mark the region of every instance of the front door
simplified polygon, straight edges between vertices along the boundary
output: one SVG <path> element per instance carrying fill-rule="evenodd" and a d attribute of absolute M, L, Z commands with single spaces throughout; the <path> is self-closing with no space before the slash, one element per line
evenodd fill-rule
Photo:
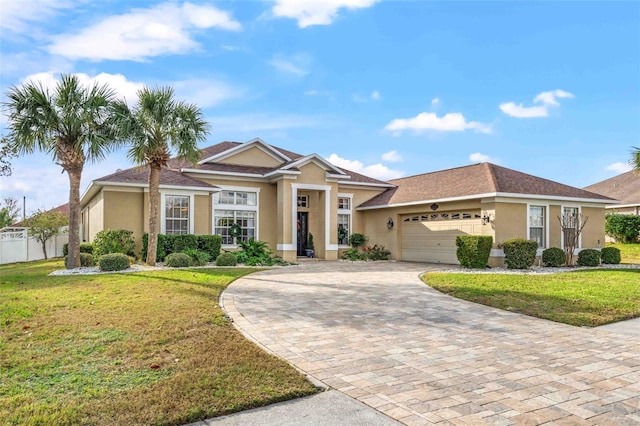
<path fill-rule="evenodd" d="M 308 212 L 297 212 L 297 256 L 304 256 L 306 255 L 305 251 L 307 242 L 308 228 Z"/>

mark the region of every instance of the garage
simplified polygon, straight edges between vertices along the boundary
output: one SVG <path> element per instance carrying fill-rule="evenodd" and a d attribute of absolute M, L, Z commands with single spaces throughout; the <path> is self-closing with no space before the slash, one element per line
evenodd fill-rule
<path fill-rule="evenodd" d="M 427 213 L 416 215 L 409 215 L 402 218 L 401 244 L 403 261 L 426 262 L 433 263 L 458 264 L 455 241 L 457 235 L 481 235 L 481 221 L 480 214 L 468 212 L 444 212 L 440 213 Z"/>

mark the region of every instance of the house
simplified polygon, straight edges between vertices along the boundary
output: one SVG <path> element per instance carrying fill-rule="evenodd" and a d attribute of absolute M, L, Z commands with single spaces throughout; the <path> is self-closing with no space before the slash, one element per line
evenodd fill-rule
<path fill-rule="evenodd" d="M 394 259 L 457 264 L 455 237 L 462 234 L 489 235 L 495 240 L 489 264 L 502 265 L 504 256 L 499 244 L 510 238 L 519 237 L 537 240 L 540 249 L 562 245 L 562 234 L 557 216 L 566 213 L 579 213 L 589 218 L 581 237 L 580 248 L 600 247 L 604 240 L 604 206 L 614 201 L 608 197 L 522 173 L 489 163 L 484 163 L 423 174 L 384 182 L 338 167 L 316 154 L 303 155 L 269 145 L 258 138 L 244 143 L 224 142 L 202 149 L 199 161 L 195 166 L 173 158 L 161 174 L 161 233 L 217 234 L 222 236 L 224 249 L 235 249 L 238 241 L 254 238 L 267 242 L 285 260 L 293 261 L 304 254 L 308 235 L 313 233 L 317 258 L 336 260 L 348 246 L 348 236 L 355 231 L 369 236 L 369 244 L 382 244 L 390 250 Z M 134 167 L 94 180 L 81 198 L 83 237 L 90 241 L 99 230 L 113 228 L 130 229 L 139 242 L 148 225 L 147 168 Z M 235 224 L 240 225 L 241 235 L 230 232 Z"/>
<path fill-rule="evenodd" d="M 591 185 L 583 189 L 619 200 L 619 203 L 608 205 L 606 207 L 608 213 L 614 213 L 640 215 L 640 174 L 630 171 Z"/>

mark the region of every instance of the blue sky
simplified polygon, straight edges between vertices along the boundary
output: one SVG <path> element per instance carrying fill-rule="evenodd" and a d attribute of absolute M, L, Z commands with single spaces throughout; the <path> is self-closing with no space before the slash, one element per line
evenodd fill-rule
<path fill-rule="evenodd" d="M 631 147 L 640 145 L 640 2 L 404 1 L 346 0 L 307 1 L 302 0 L 193 2 L 0 0 L 0 75 L 3 101 L 8 87 L 33 79 L 52 87 L 61 73 L 78 73 L 84 81 L 107 82 L 131 103 L 141 86 L 172 85 L 180 98 L 200 105 L 213 129 L 206 146 L 225 140 L 245 141 L 258 137 L 271 144 L 303 154 L 316 153 L 339 165 L 383 180 L 487 161 L 581 188 L 627 170 Z M 0 196 L 27 197 L 27 212 L 62 204 L 68 199 L 68 179 L 49 157 L 41 154 L 13 160 L 14 176 L 0 179 Z M 81 191 L 91 180 L 130 165 L 122 149 L 103 162 L 85 167 Z M 6 117 L 0 123 L 5 135 Z"/>

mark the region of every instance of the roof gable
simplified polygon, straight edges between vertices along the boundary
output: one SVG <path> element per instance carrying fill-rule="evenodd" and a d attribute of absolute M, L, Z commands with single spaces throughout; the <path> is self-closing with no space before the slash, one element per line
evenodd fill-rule
<path fill-rule="evenodd" d="M 214 154 L 199 161 L 198 164 L 202 164 L 220 162 L 224 160 L 228 160 L 232 157 L 249 150 L 257 149 L 275 161 L 275 163 L 269 164 L 264 164 L 267 166 L 274 166 L 292 161 L 290 157 L 258 138 L 257 138 L 241 144 L 238 144 L 224 151 Z M 250 166 L 259 166 L 259 164 L 246 164 Z M 226 161 L 226 163 L 235 164 L 231 161 Z M 242 157 L 246 159 L 246 155 Z M 243 165 L 246 163 L 238 163 Z"/>
<path fill-rule="evenodd" d="M 307 164 L 312 162 L 322 168 L 329 173 L 332 174 L 338 175 L 342 178 L 349 178 L 345 172 L 332 164 L 317 154 L 314 153 L 290 162 L 279 169 L 283 170 L 288 170 L 292 169 L 299 168 Z"/>
<path fill-rule="evenodd" d="M 621 205 L 640 205 L 640 174 L 630 171 L 593 184 L 584 188 L 585 190 L 596 193 L 619 200 Z"/>

